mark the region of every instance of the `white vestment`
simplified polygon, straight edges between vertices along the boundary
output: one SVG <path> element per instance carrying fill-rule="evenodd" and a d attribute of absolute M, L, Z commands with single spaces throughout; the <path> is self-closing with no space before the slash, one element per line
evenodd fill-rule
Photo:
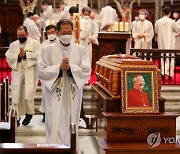
<path fill-rule="evenodd" d="M 18 116 L 19 117 L 27 113 L 28 114 L 34 114 L 34 100 L 35 92 L 37 84 L 37 71 L 36 67 L 38 54 L 40 45 L 38 41 L 28 38 L 23 47 L 26 53 L 26 59 L 22 59 L 19 63 L 18 60 L 18 55 L 20 52 L 20 48 L 22 48 L 22 44 L 20 44 L 19 40 L 16 41 L 10 44 L 10 46 L 7 52 L 6 53 L 6 58 L 8 63 L 12 69 L 12 80 L 11 84 L 12 90 L 12 104 L 15 108 L 17 110 Z"/>
<path fill-rule="evenodd" d="M 76 127 L 76 131 L 78 132 L 80 112 L 82 101 L 82 88 L 84 84 L 88 81 L 90 75 L 91 69 L 89 59 L 89 55 L 86 49 L 80 45 L 76 44 L 72 40 L 70 46 L 64 47 L 58 42 L 47 46 L 42 49 L 41 54 L 38 59 L 38 75 L 41 81 L 45 87 L 44 96 L 45 94 L 45 110 L 46 118 L 45 122 L 46 130 L 46 135 L 47 143 L 57 143 L 66 145 L 70 145 L 70 123 L 75 123 Z M 64 56 L 62 51 L 66 50 L 68 54 L 64 57 L 69 57 L 70 68 L 72 73 L 73 77 L 68 77 L 66 71 L 63 71 L 63 77 L 58 77 L 60 69 L 60 65 Z"/>
<path fill-rule="evenodd" d="M 48 5 L 46 9 L 43 11 L 42 16 L 44 20 L 51 20 L 49 21 L 53 20 L 53 9 L 51 5 Z"/>
<path fill-rule="evenodd" d="M 70 7 L 69 6 L 65 6 L 64 10 L 59 13 L 59 20 L 65 19 L 69 19 L 70 13 L 69 15 L 69 11 Z"/>
<path fill-rule="evenodd" d="M 45 99 L 44 92 L 44 88 L 45 88 L 43 84 L 41 82 L 42 96 L 42 100 L 41 105 L 39 111 L 43 113 L 45 113 L 44 100 Z M 52 44 L 56 42 L 59 42 L 59 40 L 57 36 L 56 39 L 53 41 L 48 40 L 50 39 L 45 40 L 40 46 L 40 53 L 42 49 L 42 48 L 48 45 Z"/>
<path fill-rule="evenodd" d="M 92 33 L 92 23 L 91 19 L 85 20 L 87 19 L 81 18 L 80 19 L 80 45 L 85 46 L 87 49 L 89 53 L 89 58 L 91 63 L 92 59 L 92 44 L 89 39 L 91 37 Z"/>
<path fill-rule="evenodd" d="M 175 35 L 175 49 L 180 50 L 180 32 L 177 32 Z M 180 25 L 180 20 L 179 18 L 176 22 L 178 25 L 179 27 Z"/>
<path fill-rule="evenodd" d="M 175 32 L 180 32 L 180 28 L 177 25 L 172 19 L 167 16 L 165 16 L 156 21 L 155 26 L 155 31 L 157 35 L 158 49 L 175 49 Z M 171 60 L 170 68 L 170 75 L 169 72 L 169 60 L 166 60 L 165 65 L 165 69 L 164 66 L 164 62 L 162 58 L 161 63 L 161 68 L 163 76 L 164 74 L 168 75 L 172 77 L 174 73 L 174 59 Z"/>
<path fill-rule="evenodd" d="M 100 15 L 101 21 L 101 25 L 100 29 L 102 30 L 103 27 L 110 24 L 114 24 L 117 20 L 118 22 L 118 16 L 115 9 L 114 9 L 110 6 L 105 6 L 105 7 L 101 9 Z"/>
<path fill-rule="evenodd" d="M 94 21 L 92 19 L 92 31 L 91 38 L 95 39 L 94 40 L 92 43 L 98 45 L 99 45 L 98 38 L 99 29 L 98 24 Z"/>
<path fill-rule="evenodd" d="M 29 18 L 27 18 L 24 20 L 23 27 L 24 25 L 27 29 L 28 35 L 29 37 L 38 41 L 40 41 L 40 39 L 41 35 L 37 26 L 34 21 Z"/>
<path fill-rule="evenodd" d="M 136 49 L 152 49 L 152 41 L 154 34 L 153 26 L 151 22 L 145 19 L 144 21 L 139 20 L 139 21 L 136 22 L 136 26 L 135 24 L 132 31 L 132 35 L 134 39 L 135 44 L 134 47 Z M 137 36 L 140 34 L 144 34 L 145 36 L 146 37 L 139 39 Z"/>

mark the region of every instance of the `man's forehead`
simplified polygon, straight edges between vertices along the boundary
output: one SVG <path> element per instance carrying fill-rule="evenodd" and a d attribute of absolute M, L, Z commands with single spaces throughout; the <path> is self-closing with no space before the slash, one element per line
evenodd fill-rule
<path fill-rule="evenodd" d="M 49 28 L 51 29 L 47 30 L 47 32 L 55 31 L 55 28 Z"/>
<path fill-rule="evenodd" d="M 17 33 L 17 35 L 22 35 L 27 33 L 23 30 L 18 30 Z"/>
<path fill-rule="evenodd" d="M 64 31 L 69 30 L 67 31 L 72 31 L 72 29 L 71 25 L 67 24 L 63 24 L 65 25 L 61 25 L 61 30 Z"/>

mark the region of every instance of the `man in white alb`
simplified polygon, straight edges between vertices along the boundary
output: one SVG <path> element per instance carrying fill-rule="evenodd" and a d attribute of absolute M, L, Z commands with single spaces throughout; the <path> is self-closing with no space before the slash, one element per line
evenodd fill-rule
<path fill-rule="evenodd" d="M 12 81 L 11 85 L 12 89 L 12 108 L 16 109 L 17 113 L 17 117 L 18 121 L 17 125 L 20 125 L 20 119 L 22 115 L 26 114 L 25 118 L 22 123 L 24 125 L 28 125 L 30 122 L 34 113 L 34 98 L 38 80 L 37 77 L 37 67 L 36 67 L 39 50 L 40 46 L 39 42 L 28 37 L 28 35 L 27 30 L 25 26 L 20 26 L 17 30 L 17 34 L 18 40 L 15 40 L 17 41 L 11 43 L 9 48 L 7 52 L 6 53 L 6 58 L 8 63 L 12 69 Z"/>
<path fill-rule="evenodd" d="M 110 26 L 112 24 L 119 20 L 118 17 L 118 16 L 115 9 L 113 8 L 112 7 L 110 2 L 108 2 L 106 6 L 101 9 L 100 15 L 101 21 L 101 25 L 100 30 L 108 30 L 108 29 Z"/>
<path fill-rule="evenodd" d="M 170 18 L 171 10 L 171 8 L 170 7 L 167 7 L 163 8 L 163 17 L 156 21 L 155 26 L 155 31 L 157 35 L 158 49 L 175 49 L 175 34 L 180 32 L 180 28 L 175 22 L 175 21 Z M 168 58 L 165 62 L 165 66 L 164 64 L 164 60 L 162 58 L 161 63 L 162 76 L 167 75 L 168 75 L 171 79 L 174 73 L 174 59 L 171 60 L 170 67 L 169 66 L 169 62 Z"/>
<path fill-rule="evenodd" d="M 137 24 L 133 27 L 132 31 L 132 35 L 134 39 L 135 44 L 134 47 L 136 49 L 152 49 L 152 41 L 154 34 L 153 26 L 151 22 L 146 19 L 146 17 L 147 11 L 145 9 L 141 9 L 140 11 L 139 9 L 139 18 L 140 20 L 135 23 Z"/>
<path fill-rule="evenodd" d="M 36 24 L 33 19 L 33 17 L 34 13 L 30 12 L 29 12 L 26 19 L 24 20 L 23 27 L 24 25 L 27 29 L 27 30 L 29 37 L 38 41 L 40 41 L 40 39 L 41 35 L 39 30 Z"/>
<path fill-rule="evenodd" d="M 40 47 L 40 52 L 42 48 L 46 46 L 54 43 L 59 41 L 58 37 L 57 36 L 56 26 L 54 25 L 49 25 L 46 27 L 46 31 L 45 35 L 47 39 L 42 43 Z M 45 114 L 44 103 L 45 99 L 44 92 L 44 87 L 42 83 L 41 82 L 42 92 L 42 101 L 39 111 L 43 113 L 43 117 L 42 122 L 45 122 Z"/>
<path fill-rule="evenodd" d="M 44 93 L 46 101 L 45 102 L 45 110 L 46 118 L 45 122 L 46 132 L 46 137 L 47 143 L 57 143 L 66 145 L 70 145 L 70 124 L 73 123 L 76 125 L 76 131 L 78 132 L 81 105 L 82 103 L 82 88 L 84 84 L 88 81 L 90 75 L 91 69 L 89 58 L 89 54 L 85 47 L 79 45 L 74 43 L 72 39 L 73 27 L 73 23 L 67 19 L 62 19 L 57 24 L 57 28 L 59 39 L 59 41 L 51 45 L 42 48 L 41 53 L 38 60 L 38 75 L 41 81 L 45 87 Z"/>

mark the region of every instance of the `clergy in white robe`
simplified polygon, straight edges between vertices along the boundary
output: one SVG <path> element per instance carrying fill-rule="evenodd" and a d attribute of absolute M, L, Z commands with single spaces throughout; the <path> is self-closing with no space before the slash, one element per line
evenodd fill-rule
<path fill-rule="evenodd" d="M 89 17 L 92 21 L 92 33 L 90 39 L 90 41 L 94 44 L 99 45 L 98 38 L 99 28 L 98 24 L 94 21 L 95 15 L 92 11 L 89 16 Z"/>
<path fill-rule="evenodd" d="M 52 43 L 59 42 L 59 40 L 57 36 L 56 27 L 57 26 L 52 25 L 48 25 L 46 28 L 46 34 L 45 34 L 47 38 L 48 39 L 43 42 L 42 43 L 40 46 L 40 52 L 41 50 L 41 49 L 47 45 L 54 44 Z M 44 92 L 44 87 L 42 83 L 41 82 L 42 92 L 42 101 L 39 111 L 43 113 L 43 118 L 42 120 L 44 123 L 45 119 L 45 114 L 44 103 L 45 99 Z"/>
<path fill-rule="evenodd" d="M 35 15 L 31 12 L 29 12 L 27 18 L 24 20 L 23 25 L 24 26 L 27 28 L 28 34 L 29 37 L 38 41 L 40 41 L 40 39 L 41 35 L 39 30 L 36 24 L 33 19 L 33 15 Z"/>
<path fill-rule="evenodd" d="M 46 32 L 45 34 L 47 38 L 48 39 L 44 41 L 40 46 L 40 53 L 42 49 L 42 48 L 48 45 L 52 44 L 56 42 L 59 42 L 59 40 L 57 36 L 56 27 L 55 25 L 48 25 L 46 28 Z M 44 92 L 44 86 L 41 82 L 42 94 L 42 100 L 41 105 L 39 111 L 43 113 L 43 117 L 42 122 L 45 122 L 45 111 L 44 107 L 45 109 L 44 104 L 45 99 Z"/>
<path fill-rule="evenodd" d="M 98 37 L 97 27 L 94 26 L 96 26 L 94 21 L 91 20 L 89 16 L 91 12 L 91 9 L 88 7 L 83 7 L 82 10 L 82 17 L 80 21 L 80 43 L 81 45 L 86 47 L 88 50 L 89 54 L 90 62 L 92 62 L 92 42 L 97 43 L 97 35 Z"/>
<path fill-rule="evenodd" d="M 163 7 L 163 17 L 156 21 L 155 26 L 155 31 L 157 35 L 158 49 L 175 49 L 175 34 L 180 32 L 180 28 L 179 27 L 175 22 L 175 21 L 170 18 L 171 9 L 169 7 L 165 7 L 164 9 Z M 168 58 L 165 62 L 165 67 L 164 65 L 164 61 L 162 58 L 161 63 L 162 76 L 163 75 L 167 75 L 171 77 L 173 76 L 174 72 L 174 59 L 172 59 L 170 65 L 170 69 L 169 66 L 169 62 Z"/>
<path fill-rule="evenodd" d="M 78 127 L 80 115 L 80 111 L 82 102 L 82 88 L 84 84 L 88 81 L 90 75 L 91 69 L 89 59 L 89 55 L 85 47 L 79 45 L 74 43 L 72 39 L 73 24 L 69 19 L 64 19 L 59 21 L 57 25 L 57 29 L 59 38 L 59 42 L 47 46 L 43 48 L 40 55 L 38 59 L 38 75 L 41 81 L 45 87 L 44 96 L 45 94 L 45 110 L 46 118 L 45 122 L 46 132 L 46 139 L 47 143 L 57 143 L 66 145 L 70 145 L 70 123 L 74 123 L 76 126 L 76 130 L 78 133 Z"/>
<path fill-rule="evenodd" d="M 136 49 L 152 49 L 152 41 L 154 34 L 153 26 L 151 22 L 146 19 L 146 11 L 145 9 L 141 9 L 140 11 L 139 9 L 139 18 L 140 20 L 135 23 L 137 24 L 133 27 L 132 34 L 132 35 L 134 39 L 135 44 L 134 47 Z"/>
<path fill-rule="evenodd" d="M 85 7 L 83 8 L 88 15 L 84 15 L 80 16 L 79 22 L 80 24 L 79 28 L 80 28 L 79 44 L 86 47 L 88 51 L 90 60 L 91 63 L 92 59 L 92 42 L 90 42 L 90 40 L 92 33 L 92 21 L 89 17 L 89 12 L 90 8 L 89 7 Z M 76 6 L 74 6 L 69 9 L 70 17 L 70 21 L 71 19 L 74 23 L 73 19 L 73 15 L 74 13 L 78 13 L 79 11 L 78 7 Z M 87 8 L 88 10 L 88 11 L 86 10 Z"/>
<path fill-rule="evenodd" d="M 180 32 L 176 32 L 175 37 L 175 49 L 180 50 Z M 175 10 L 173 14 L 173 16 L 175 20 L 175 21 L 179 27 L 180 25 L 180 10 Z"/>
<path fill-rule="evenodd" d="M 12 81 L 11 85 L 12 89 L 12 108 L 16 108 L 18 116 L 18 120 L 22 115 L 26 114 L 26 117 L 23 122 L 23 125 L 28 125 L 34 113 L 34 100 L 35 92 L 37 84 L 37 71 L 36 67 L 38 54 L 40 45 L 39 42 L 28 37 L 28 35 L 26 27 L 22 26 L 18 28 L 17 32 L 17 36 L 19 40 L 15 40 L 17 41 L 11 43 L 9 48 L 5 55 L 6 55 L 6 59 L 9 65 L 12 69 Z"/>
<path fill-rule="evenodd" d="M 44 20 L 51 20 L 49 21 L 53 20 L 53 10 L 52 5 L 48 4 L 50 3 L 46 1 L 44 1 L 42 7 L 43 13 L 42 11 L 42 16 Z"/>
<path fill-rule="evenodd" d="M 118 16 L 115 9 L 110 6 L 110 4 L 108 4 L 108 5 L 102 8 L 100 14 L 101 21 L 101 25 L 100 29 L 102 30 L 107 28 L 104 27 L 109 26 L 117 21 L 118 21 Z"/>

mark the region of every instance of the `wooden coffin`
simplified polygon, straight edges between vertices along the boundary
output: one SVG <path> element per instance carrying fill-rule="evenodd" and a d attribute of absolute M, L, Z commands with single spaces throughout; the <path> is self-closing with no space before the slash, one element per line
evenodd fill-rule
<path fill-rule="evenodd" d="M 155 66 L 152 61 L 143 60 L 133 55 L 115 54 L 117 55 L 112 55 L 104 56 L 98 61 L 96 63 L 95 72 L 96 80 L 96 84 L 97 84 L 111 96 L 114 98 L 116 98 L 120 97 L 121 80 L 121 76 L 120 74 L 123 67 L 129 66 L 150 67 L 155 67 Z M 158 92 L 160 96 L 161 82 L 161 72 L 158 68 L 157 70 L 158 74 Z"/>

